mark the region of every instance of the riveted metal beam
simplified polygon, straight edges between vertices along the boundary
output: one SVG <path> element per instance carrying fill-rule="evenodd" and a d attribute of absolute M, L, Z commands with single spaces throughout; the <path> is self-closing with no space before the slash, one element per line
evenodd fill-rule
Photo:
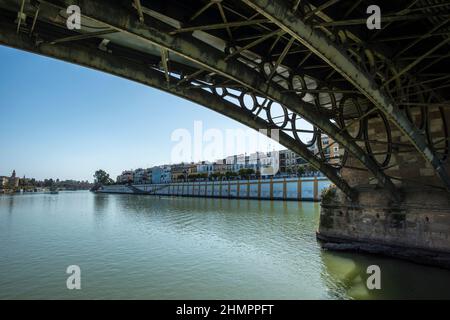
<path fill-rule="evenodd" d="M 193 21 L 194 20 L 199 16 L 211 6 L 215 3 L 212 1 L 211 1 L 197 11 L 189 20 L 189 21 Z"/>
<path fill-rule="evenodd" d="M 291 47 L 295 40 L 295 39 L 296 38 L 292 37 L 287 44 L 278 58 L 272 69 L 272 70 L 268 77 L 267 82 L 270 82 L 275 74 L 278 68 L 281 64 L 288 53 Z"/>
<path fill-rule="evenodd" d="M 275 30 L 257 38 L 256 40 L 238 49 L 225 58 L 225 60 L 229 60 L 229 59 L 238 55 L 244 51 L 248 50 L 253 47 L 274 36 L 281 36 L 284 32 L 280 30 Z"/>
<path fill-rule="evenodd" d="M 249 26 L 264 23 L 273 23 L 268 19 L 254 19 L 256 20 L 237 21 L 225 23 L 221 23 L 208 25 L 196 26 L 188 27 L 175 30 L 169 33 L 171 34 L 171 35 L 179 33 L 188 33 L 196 31 L 212 30 L 228 28 L 234 27 L 238 27 Z"/>
<path fill-rule="evenodd" d="M 417 65 L 422 61 L 428 56 L 439 49 L 444 46 L 448 43 L 450 42 L 450 38 L 448 38 L 443 41 L 442 41 L 438 44 L 422 55 L 396 73 L 393 77 L 386 81 L 383 85 L 385 87 L 390 83 L 398 78 L 410 70 Z"/>
<path fill-rule="evenodd" d="M 143 63 L 135 62 L 88 47 L 79 44 L 75 45 L 67 42 L 54 45 L 43 43 L 36 47 L 33 39 L 23 34 L 16 35 L 13 28 L 1 24 L 0 29 L 0 44 L 80 65 L 111 74 L 149 86 L 175 95 L 201 105 L 235 120 L 256 130 L 263 129 L 271 129 L 269 123 L 260 118 L 255 118 L 251 112 L 203 89 L 184 86 L 166 86 L 166 74 L 150 68 Z M 323 173 L 340 189 L 351 199 L 357 199 L 357 192 L 348 185 L 346 181 L 341 178 L 335 168 L 313 156 L 306 146 L 300 144 L 284 132 L 279 132 L 279 142 L 302 157 Z M 169 75 L 171 82 L 175 83 L 179 79 Z"/>
<path fill-rule="evenodd" d="M 329 7 L 340 1 L 341 0 L 328 0 L 328 1 L 317 7 L 311 11 L 305 14 L 305 18 L 306 20 Z"/>
<path fill-rule="evenodd" d="M 72 36 L 62 38 L 51 41 L 50 43 L 53 44 L 59 43 L 73 41 L 77 41 L 92 38 L 97 37 L 108 34 L 115 33 L 118 31 L 116 30 L 110 29 L 112 30 L 105 30 L 94 32 L 88 33 Z"/>
<path fill-rule="evenodd" d="M 223 1 L 215 1 L 221 17 L 224 23 L 227 24 L 228 22 L 228 20 L 224 11 L 224 9 L 221 2 Z M 226 27 L 227 32 L 229 36 L 229 40 L 233 41 L 233 36 L 230 27 Z"/>
<path fill-rule="evenodd" d="M 433 167 L 435 171 L 442 181 L 445 187 L 450 191 L 450 179 L 445 167 L 441 162 L 439 158 L 429 147 L 425 137 L 407 118 L 399 109 L 388 95 L 373 81 L 372 77 L 355 64 L 339 45 L 332 42 L 323 34 L 310 25 L 305 23 L 300 16 L 292 12 L 291 8 L 286 1 L 280 0 L 240 0 L 264 16 L 270 19 L 282 29 L 295 38 L 331 66 L 351 83 L 362 93 L 394 123 L 408 138 L 415 147 Z"/>
<path fill-rule="evenodd" d="M 168 62 L 169 64 L 169 58 L 168 51 L 165 49 L 161 49 L 161 64 L 162 64 L 166 79 L 166 82 L 169 83 L 170 81 L 170 74 L 169 67 Z"/>
<path fill-rule="evenodd" d="M 24 7 L 25 3 L 25 0 L 22 0 L 21 2 L 20 9 L 18 13 L 17 20 L 17 26 L 16 33 L 19 33 L 20 28 L 23 16 Z"/>
<path fill-rule="evenodd" d="M 40 8 L 40 4 L 38 1 L 36 11 L 34 15 L 32 25 L 29 33 L 31 34 L 29 35 L 33 34 L 34 28 L 35 30 L 36 23 L 39 13 Z"/>
<path fill-rule="evenodd" d="M 334 26 L 342 26 L 359 25 L 363 25 L 367 23 L 366 17 L 361 19 L 353 19 L 337 21 L 323 22 L 313 25 L 313 28 L 329 27 Z M 415 15 L 406 16 L 404 15 L 384 16 L 381 17 L 381 22 L 384 23 L 400 21 L 428 19 L 430 15 L 424 14 L 419 14 Z M 436 15 L 439 17 L 448 18 L 450 15 Z"/>

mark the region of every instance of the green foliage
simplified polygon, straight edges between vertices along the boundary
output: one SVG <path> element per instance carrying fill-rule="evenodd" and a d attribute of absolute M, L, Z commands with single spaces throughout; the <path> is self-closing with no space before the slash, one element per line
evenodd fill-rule
<path fill-rule="evenodd" d="M 223 173 L 215 172 L 216 173 L 212 173 L 210 176 L 211 179 L 220 180 L 225 176 Z"/>
<path fill-rule="evenodd" d="M 206 179 L 208 178 L 208 174 L 206 173 L 198 173 L 196 174 L 192 173 L 194 174 L 189 174 L 188 177 L 187 177 L 189 181 L 193 181 L 201 179 L 204 180 L 202 179 Z"/>
<path fill-rule="evenodd" d="M 110 177 L 108 173 L 101 169 L 100 169 L 96 171 L 94 175 L 95 181 L 97 184 L 108 185 L 114 184 L 114 182 Z"/>
<path fill-rule="evenodd" d="M 55 183 L 53 179 L 45 179 L 44 182 L 44 187 L 53 187 L 53 186 Z"/>
<path fill-rule="evenodd" d="M 240 169 L 239 172 L 239 176 L 241 176 L 243 178 L 247 178 L 252 175 L 256 173 L 255 172 L 253 168 L 252 170 L 251 168 L 249 169 Z"/>
<path fill-rule="evenodd" d="M 335 198 L 337 194 L 337 189 L 334 185 L 330 185 L 330 186 L 322 190 L 321 194 L 321 198 L 323 203 L 331 203 Z"/>
<path fill-rule="evenodd" d="M 238 175 L 236 172 L 227 171 L 225 174 L 226 178 L 235 177 Z"/>

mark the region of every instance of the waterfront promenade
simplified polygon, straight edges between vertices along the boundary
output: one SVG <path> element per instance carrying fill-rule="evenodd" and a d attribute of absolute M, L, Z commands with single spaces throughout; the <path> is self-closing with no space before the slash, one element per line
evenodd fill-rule
<path fill-rule="evenodd" d="M 330 182 L 327 178 L 321 177 L 296 177 L 292 178 L 281 178 L 250 180 L 236 180 L 189 182 L 160 184 L 122 185 L 111 185 L 103 186 L 97 191 L 101 193 L 109 193 L 140 194 L 144 193 L 157 195 L 174 196 L 200 197 L 231 198 L 257 199 L 280 200 L 320 201 L 322 191 L 330 186 Z"/>

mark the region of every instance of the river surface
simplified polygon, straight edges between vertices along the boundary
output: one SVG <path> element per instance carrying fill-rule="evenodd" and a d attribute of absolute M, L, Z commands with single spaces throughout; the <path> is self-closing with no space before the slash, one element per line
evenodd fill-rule
<path fill-rule="evenodd" d="M 322 251 L 315 237 L 319 215 L 319 204 L 310 202 L 294 202 L 163 197 L 130 195 L 94 194 L 87 192 L 61 192 L 55 195 L 50 194 L 0 195 L 0 299 L 119 299 L 305 299 L 450 298 L 450 271 L 377 256 Z M 66 270 L 69 265 L 78 265 L 81 270 L 81 290 L 68 290 L 66 286 L 67 275 Z M 367 266 L 376 264 L 381 267 L 381 290 L 367 290 Z"/>

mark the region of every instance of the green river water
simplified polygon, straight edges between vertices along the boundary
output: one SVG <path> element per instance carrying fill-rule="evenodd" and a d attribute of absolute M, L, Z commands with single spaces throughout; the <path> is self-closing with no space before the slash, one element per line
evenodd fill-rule
<path fill-rule="evenodd" d="M 0 299 L 232 299 L 365 299 L 450 298 L 450 271 L 377 256 L 323 251 L 315 239 L 320 207 L 318 203 L 144 196 L 130 195 L 95 194 L 88 192 L 62 192 L 55 194 L 0 195 Z M 379 291 L 366 289 L 367 267 L 374 264 L 381 266 L 381 287 Z M 68 290 L 66 286 L 68 265 L 78 265 L 81 270 L 81 290 Z"/>

